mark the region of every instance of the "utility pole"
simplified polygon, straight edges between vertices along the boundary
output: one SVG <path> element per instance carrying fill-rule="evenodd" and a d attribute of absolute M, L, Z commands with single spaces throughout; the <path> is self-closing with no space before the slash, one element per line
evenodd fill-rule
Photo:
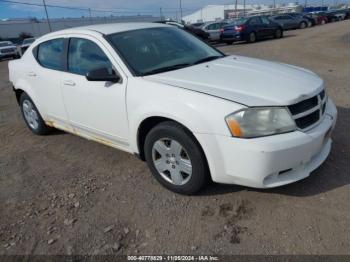
<path fill-rule="evenodd" d="M 90 8 L 88 9 L 89 13 L 90 22 L 92 25 L 92 18 L 91 9 Z"/>
<path fill-rule="evenodd" d="M 238 0 L 235 0 L 235 18 L 238 18 L 237 9 Z"/>
<path fill-rule="evenodd" d="M 180 22 L 182 23 L 183 12 L 182 11 L 182 0 L 178 0 L 180 1 Z"/>
<path fill-rule="evenodd" d="M 246 0 L 244 0 L 243 3 L 243 15 L 245 18 L 246 14 Z"/>
<path fill-rule="evenodd" d="M 274 10 L 276 7 L 276 0 L 274 0 L 273 4 Z"/>
<path fill-rule="evenodd" d="M 160 7 L 160 20 L 163 21 L 162 7 Z"/>
<path fill-rule="evenodd" d="M 43 0 L 43 2 L 45 10 L 47 20 L 49 28 L 49 31 L 52 32 L 52 30 L 49 18 L 46 4 L 45 0 Z"/>

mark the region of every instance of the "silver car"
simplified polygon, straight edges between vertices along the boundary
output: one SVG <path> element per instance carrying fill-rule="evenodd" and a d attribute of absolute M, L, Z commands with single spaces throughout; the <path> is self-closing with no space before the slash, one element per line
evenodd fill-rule
<path fill-rule="evenodd" d="M 228 23 L 224 22 L 206 22 L 208 23 L 204 23 L 200 28 L 209 34 L 209 40 L 212 41 L 218 41 L 220 40 L 220 36 L 221 32 L 220 30 Z"/>

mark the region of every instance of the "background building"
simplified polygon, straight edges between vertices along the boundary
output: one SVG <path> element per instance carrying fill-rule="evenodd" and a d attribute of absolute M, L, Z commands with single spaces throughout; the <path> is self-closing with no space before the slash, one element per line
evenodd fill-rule
<path fill-rule="evenodd" d="M 302 12 L 303 8 L 301 5 L 291 3 L 286 5 L 277 5 L 274 7 L 271 5 L 240 5 L 210 5 L 206 6 L 199 10 L 189 15 L 183 17 L 183 21 L 187 23 L 205 22 L 233 18 L 248 15 L 248 16 L 255 15 L 272 14 L 279 13 L 298 12 Z"/>

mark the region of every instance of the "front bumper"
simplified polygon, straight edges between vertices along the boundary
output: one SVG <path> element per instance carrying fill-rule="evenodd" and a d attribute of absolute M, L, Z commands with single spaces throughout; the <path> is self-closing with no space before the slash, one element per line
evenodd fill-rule
<path fill-rule="evenodd" d="M 202 146 L 208 161 L 213 181 L 220 183 L 231 184 L 236 184 L 258 188 L 270 188 L 284 185 L 295 182 L 309 176 L 312 171 L 322 164 L 330 153 L 332 141 L 330 135 L 335 125 L 337 116 L 337 110 L 330 98 L 327 104 L 325 117 L 317 126 L 306 132 L 297 131 L 289 133 L 271 136 L 252 139 L 242 139 L 225 136 L 204 134 L 195 134 Z"/>

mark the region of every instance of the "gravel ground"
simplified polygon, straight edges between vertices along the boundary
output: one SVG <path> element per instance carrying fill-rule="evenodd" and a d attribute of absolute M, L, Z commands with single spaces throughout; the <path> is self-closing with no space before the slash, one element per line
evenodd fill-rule
<path fill-rule="evenodd" d="M 297 183 L 273 190 L 258 190 L 237 186 L 211 185 L 199 195 L 191 197 L 173 194 L 162 187 L 153 179 L 145 163 L 126 153 L 60 131 L 45 137 L 36 137 L 25 127 L 8 80 L 7 61 L 0 62 L 0 254 L 204 254 L 350 254 L 350 140 L 348 132 L 350 128 L 350 20 L 303 30 L 288 31 L 284 39 L 263 41 L 255 44 L 236 44 L 232 46 L 218 46 L 223 52 L 249 56 L 288 63 L 311 69 L 325 79 L 329 96 L 333 98 L 339 110 L 339 120 L 333 136 L 334 142 L 332 151 L 327 161 L 308 178 Z"/>

